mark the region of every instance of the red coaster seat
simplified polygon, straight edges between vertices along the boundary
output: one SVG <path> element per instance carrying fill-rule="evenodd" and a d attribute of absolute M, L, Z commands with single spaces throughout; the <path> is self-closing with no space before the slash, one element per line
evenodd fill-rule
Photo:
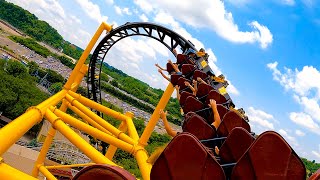
<path fill-rule="evenodd" d="M 231 179 L 244 180 L 269 180 L 273 179 L 280 180 L 301 180 L 306 179 L 306 171 L 305 167 L 303 163 L 299 157 L 292 149 L 289 145 L 278 133 L 272 131 L 268 131 L 261 134 L 253 143 L 243 156 L 239 160 L 233 169 L 231 176 Z"/>
<path fill-rule="evenodd" d="M 193 74 L 193 73 L 196 68 L 194 65 L 190 64 L 183 64 L 181 70 L 182 74 L 188 79 L 190 79 L 190 78 Z"/>
<path fill-rule="evenodd" d="M 184 91 L 183 90 L 180 94 L 180 101 L 179 102 L 181 107 L 183 107 L 185 105 L 186 99 L 190 96 L 195 97 L 192 93 Z"/>
<path fill-rule="evenodd" d="M 96 180 L 100 179 L 124 180 L 136 180 L 136 178 L 130 173 L 124 169 L 120 168 L 120 167 L 108 165 L 97 164 L 95 165 L 89 166 L 84 168 L 79 172 L 77 173 L 73 179 L 74 180 Z"/>
<path fill-rule="evenodd" d="M 191 81 L 183 77 L 180 77 L 178 80 L 177 84 L 180 88 L 181 91 L 186 91 L 192 93 L 192 90 L 187 86 L 185 84 L 186 81 L 190 83 L 191 84 L 193 83 L 189 82 Z"/>
<path fill-rule="evenodd" d="M 209 124 L 208 123 L 207 121 L 200 116 L 193 112 L 189 112 L 186 116 L 184 121 L 182 127 L 183 132 L 188 132 L 192 134 L 198 138 L 200 140 L 215 138 L 216 136 L 216 129 Z"/>
<path fill-rule="evenodd" d="M 189 133 L 185 133 L 183 132 L 174 137 L 161 154 L 152 167 L 151 171 L 150 180 L 195 180 L 199 179 L 210 180 L 226 180 L 225 175 L 223 170 L 216 160 L 198 139 L 194 136 Z"/>
<path fill-rule="evenodd" d="M 245 129 L 240 127 L 235 127 L 230 133 L 220 148 L 220 152 L 219 154 L 220 158 L 220 162 L 223 164 L 228 163 L 232 163 L 237 162 L 240 158 L 248 149 L 253 142 L 254 141 L 254 137 L 246 130 Z"/>
<path fill-rule="evenodd" d="M 198 98 L 202 98 L 205 99 L 205 95 L 206 97 L 212 89 L 213 91 L 213 87 L 210 86 L 210 85 L 202 83 L 201 82 L 198 86 L 198 90 L 196 95 Z M 202 101 L 204 102 L 206 101 Z"/>
<path fill-rule="evenodd" d="M 199 77 L 203 80 L 205 81 L 208 77 L 208 75 L 202 71 L 200 70 L 195 70 L 193 76 L 193 80 L 197 80 L 198 76 Z"/>
<path fill-rule="evenodd" d="M 249 132 L 251 132 L 251 129 L 249 124 L 239 115 L 235 112 L 233 111 L 229 111 L 229 112 L 225 114 L 220 125 L 219 126 L 217 130 L 217 135 L 220 137 L 227 137 L 232 130 L 233 128 L 237 127 L 241 127 L 248 131 Z"/>
<path fill-rule="evenodd" d="M 214 90 L 211 90 L 207 96 L 205 102 L 205 104 L 209 104 L 210 103 L 210 99 L 214 99 L 215 100 L 217 104 L 226 104 L 227 102 L 226 98 L 218 92 Z"/>

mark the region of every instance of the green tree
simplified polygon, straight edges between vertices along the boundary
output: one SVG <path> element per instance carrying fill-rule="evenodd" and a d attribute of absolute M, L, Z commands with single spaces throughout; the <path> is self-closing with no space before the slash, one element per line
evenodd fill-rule
<path fill-rule="evenodd" d="M 57 83 L 53 83 L 49 88 L 49 91 L 58 92 L 61 90 L 62 90 L 63 84 L 60 82 L 55 82 Z"/>
<path fill-rule="evenodd" d="M 26 75 L 27 74 L 27 70 L 25 66 L 19 62 L 17 61 L 15 61 L 9 60 L 7 64 L 6 71 L 7 69 L 7 72 L 15 77 L 19 77 L 18 76 L 22 77 Z"/>

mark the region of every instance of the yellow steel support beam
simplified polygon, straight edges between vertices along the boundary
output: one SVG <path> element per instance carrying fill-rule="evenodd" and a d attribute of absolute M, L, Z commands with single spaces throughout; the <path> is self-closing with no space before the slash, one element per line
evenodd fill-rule
<path fill-rule="evenodd" d="M 147 145 L 148 140 L 150 137 L 160 117 L 159 113 L 160 111 L 160 109 L 164 109 L 169 101 L 174 89 L 173 85 L 170 82 L 163 94 L 150 119 L 139 141 L 139 145 L 143 146 L 143 147 Z"/>
<path fill-rule="evenodd" d="M 109 146 L 105 155 L 108 159 L 112 160 L 114 155 L 117 150 L 117 147 L 113 145 L 109 145 Z M 127 126 L 125 121 L 122 121 L 121 124 L 120 124 L 118 129 L 123 132 L 126 132 L 127 130 Z"/>
<path fill-rule="evenodd" d="M 75 113 L 78 115 L 84 120 L 94 127 L 108 134 L 112 134 L 104 128 L 92 119 L 86 115 L 77 108 L 74 106 L 72 106 L 68 101 L 68 105 L 69 109 L 70 109 Z"/>
<path fill-rule="evenodd" d="M 108 31 L 108 32 L 112 30 L 112 26 L 109 25 L 103 22 L 95 33 L 93 37 L 90 41 L 86 48 L 82 54 L 75 67 L 73 71 L 72 71 L 68 80 L 64 86 L 65 89 L 70 90 L 73 83 L 75 83 L 77 79 L 77 76 L 79 76 L 79 73 L 83 67 L 87 58 L 94 46 L 100 36 L 104 30 Z M 77 84 L 79 84 L 78 82 Z"/>
<path fill-rule="evenodd" d="M 43 144 L 37 159 L 34 166 L 32 173 L 33 178 L 34 177 L 38 177 L 39 169 L 37 168 L 41 166 L 39 165 L 43 165 L 45 159 L 48 151 L 56 133 L 56 130 L 51 126 L 47 134 L 47 136 Z M 63 101 L 61 107 L 60 105 L 60 110 L 64 111 L 64 113 L 67 109 L 66 101 Z"/>
<path fill-rule="evenodd" d="M 0 164 L 0 179 L 3 180 L 37 180 L 37 178 L 35 178 L 16 169 L 2 162 Z"/>
<path fill-rule="evenodd" d="M 79 130 L 84 132 L 90 135 L 107 143 L 110 144 L 114 145 L 130 153 L 132 153 L 134 149 L 134 146 L 120 140 L 115 137 L 105 133 L 77 119 L 57 109 L 55 109 L 52 107 L 51 106 L 50 110 L 59 117 L 66 123 L 78 129 Z"/>
<path fill-rule="evenodd" d="M 46 169 L 53 169 L 66 168 L 81 167 L 89 166 L 97 164 L 95 163 L 87 163 L 85 164 L 79 164 L 65 165 L 57 165 L 49 166 L 45 166 Z"/>
<path fill-rule="evenodd" d="M 131 112 L 126 112 L 126 114 L 125 114 L 127 118 L 126 117 L 126 122 L 129 136 L 135 141 L 138 142 L 139 138 L 139 136 L 136 129 L 134 124 L 133 121 L 134 114 Z"/>
<path fill-rule="evenodd" d="M 127 116 L 126 116 L 121 113 L 106 107 L 98 103 L 76 93 L 71 91 L 69 91 L 68 94 L 84 105 L 96 110 L 97 110 L 114 118 L 119 120 L 124 121 L 127 119 Z"/>
<path fill-rule="evenodd" d="M 53 174 L 49 172 L 48 169 L 47 169 L 42 165 L 40 166 L 39 167 L 39 171 L 49 180 L 57 180 L 57 178 L 56 178 L 52 175 Z"/>
<path fill-rule="evenodd" d="M 1 144 L 0 149 L 0 156 L 5 152 L 17 141 L 31 128 L 37 123 L 38 123 L 42 120 L 44 113 L 46 109 L 49 105 L 55 105 L 63 98 L 67 91 L 63 90 L 49 98 L 37 106 L 29 108 L 26 113 L 23 114 L 7 125 L 0 129 L 0 140 Z M 10 138 L 7 137 L 10 135 Z"/>
<path fill-rule="evenodd" d="M 52 112 L 48 109 L 45 115 L 45 116 L 48 120 L 53 126 L 56 129 L 62 134 L 73 144 L 77 147 L 87 156 L 93 161 L 96 163 L 108 164 L 113 165 L 117 165 L 108 159 L 93 147 L 89 144 L 76 133 L 59 118 Z"/>
<path fill-rule="evenodd" d="M 103 127 L 117 137 L 122 140 L 128 143 L 133 144 L 134 144 L 134 140 L 130 137 L 125 134 L 113 126 L 109 123 L 93 112 L 79 102 L 74 98 L 71 96 L 67 94 L 66 97 L 66 98 L 71 104 L 72 105 L 76 107 L 80 110 L 85 114 L 94 120 Z"/>
<path fill-rule="evenodd" d="M 137 146 L 138 150 L 136 151 L 134 155 L 137 161 L 142 177 L 144 180 L 148 180 L 150 179 L 150 175 L 152 166 L 151 164 L 147 163 L 148 156 L 147 151 L 141 146 Z"/>
<path fill-rule="evenodd" d="M 40 152 L 38 156 L 37 161 L 36 161 L 32 172 L 32 176 L 34 177 L 38 177 L 39 169 L 38 170 L 39 165 L 43 164 L 44 161 L 46 157 L 46 155 L 49 149 L 55 135 L 56 131 L 52 126 L 51 126 L 47 134 L 47 136 L 44 142 Z"/>

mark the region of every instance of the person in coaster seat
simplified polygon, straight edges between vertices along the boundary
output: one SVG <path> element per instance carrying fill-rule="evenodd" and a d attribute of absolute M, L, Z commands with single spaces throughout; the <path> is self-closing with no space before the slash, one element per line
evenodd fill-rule
<path fill-rule="evenodd" d="M 181 71 L 179 69 L 177 64 L 171 62 L 173 61 L 169 60 L 168 61 L 168 65 L 169 63 L 172 67 L 174 71 L 169 72 L 167 69 L 163 68 L 157 64 L 154 65 L 158 68 L 158 71 L 164 78 L 170 82 L 171 82 L 170 79 L 171 81 L 170 77 L 166 76 L 162 71 L 166 71 L 170 74 L 169 75 L 177 74 L 181 74 L 182 75 Z"/>

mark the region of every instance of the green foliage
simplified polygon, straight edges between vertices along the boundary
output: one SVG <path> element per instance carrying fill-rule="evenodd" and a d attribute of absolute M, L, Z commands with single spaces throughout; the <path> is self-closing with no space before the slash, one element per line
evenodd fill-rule
<path fill-rule="evenodd" d="M 107 76 L 106 74 L 102 72 L 100 75 L 100 80 L 103 81 L 108 82 L 109 80 L 108 74 Z"/>
<path fill-rule="evenodd" d="M 313 161 L 310 161 L 304 158 L 301 158 L 301 159 L 303 162 L 306 168 L 307 172 L 307 176 L 310 177 L 313 173 L 319 169 L 320 169 L 320 163 L 315 163 L 314 159 Z"/>
<path fill-rule="evenodd" d="M 101 82 L 101 89 L 108 93 L 109 93 L 115 96 L 123 101 L 124 101 L 134 106 L 147 112 L 152 113 L 154 109 L 149 106 L 128 96 L 117 90 L 115 88 L 108 84 L 103 82 Z"/>
<path fill-rule="evenodd" d="M 23 77 L 27 74 L 27 70 L 25 66 L 19 62 L 17 61 L 15 61 L 9 60 L 7 64 L 6 71 L 11 75 L 15 77 Z"/>
<path fill-rule="evenodd" d="M 22 44 L 30 49 L 31 49 L 37 53 L 38 54 L 44 57 L 47 57 L 53 54 L 48 50 L 48 49 L 37 43 L 34 39 L 30 38 L 24 38 L 17 36 L 10 36 L 9 38 L 14 41 L 18 43 Z"/>
<path fill-rule="evenodd" d="M 48 98 L 48 95 L 38 89 L 35 82 L 33 77 L 26 73 L 23 77 L 19 76 L 16 77 L 3 70 L 1 67 L 0 72 L 0 109 L 3 113 L 3 115 L 13 120 L 27 110 L 26 109 L 32 106 L 36 105 L 40 103 L 44 100 Z M 3 61 L 5 60 L 0 60 L 0 62 Z"/>
<path fill-rule="evenodd" d="M 73 64 L 72 60 L 68 58 L 65 56 L 60 56 L 54 55 L 54 57 L 55 57 L 61 61 L 61 63 L 72 69 L 75 67 L 75 64 Z"/>
<path fill-rule="evenodd" d="M 58 92 L 61 90 L 62 90 L 63 84 L 60 82 L 55 82 L 57 83 L 53 83 L 49 88 L 49 91 Z"/>
<path fill-rule="evenodd" d="M 63 76 L 62 76 L 56 72 L 52 70 L 48 69 L 47 70 L 46 72 L 48 73 L 47 80 L 52 83 L 63 82 L 64 82 L 64 80 Z"/>

